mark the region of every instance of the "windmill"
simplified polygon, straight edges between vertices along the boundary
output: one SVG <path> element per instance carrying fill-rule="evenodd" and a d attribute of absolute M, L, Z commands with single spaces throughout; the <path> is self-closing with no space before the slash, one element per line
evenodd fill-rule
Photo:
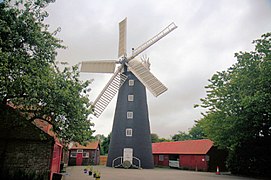
<path fill-rule="evenodd" d="M 81 72 L 102 73 L 113 73 L 113 75 L 102 91 L 93 103 L 95 117 L 99 117 L 118 91 L 118 95 L 112 131 L 110 144 L 107 162 L 107 166 L 114 167 L 122 167 L 127 168 L 132 167 L 153 168 L 153 162 L 149 122 L 147 101 L 146 92 L 146 88 L 156 97 L 166 91 L 168 89 L 149 71 L 149 63 L 148 59 L 141 61 L 136 57 L 145 50 L 178 27 L 173 23 L 172 23 L 155 36 L 137 48 L 133 49 L 132 54 L 133 55 L 127 56 L 126 51 L 126 30 L 127 18 L 119 23 L 119 41 L 118 60 L 83 61 L 81 65 Z M 116 70 L 114 68 L 118 65 Z"/>

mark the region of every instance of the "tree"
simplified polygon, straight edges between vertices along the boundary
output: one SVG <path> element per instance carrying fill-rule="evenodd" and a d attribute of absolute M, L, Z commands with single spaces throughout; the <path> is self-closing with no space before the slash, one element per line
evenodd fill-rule
<path fill-rule="evenodd" d="M 103 150 L 103 152 L 104 154 L 102 155 L 107 154 L 108 154 L 109 146 L 111 137 L 111 133 L 109 133 L 109 135 L 103 139 L 102 143 L 101 141 L 101 146 Z"/>
<path fill-rule="evenodd" d="M 151 142 L 154 143 L 159 142 L 159 136 L 157 134 L 153 133 L 151 133 Z"/>
<path fill-rule="evenodd" d="M 202 139 L 206 138 L 206 134 L 205 136 L 204 131 L 202 127 L 196 122 L 196 123 L 189 131 L 190 138 L 193 140 Z"/>
<path fill-rule="evenodd" d="M 152 143 L 163 142 L 169 142 L 170 140 L 165 138 L 161 138 L 155 133 L 151 133 L 151 141 Z"/>
<path fill-rule="evenodd" d="M 191 137 L 188 133 L 180 131 L 179 132 L 171 137 L 172 141 L 179 141 L 190 140 L 191 138 Z"/>
<path fill-rule="evenodd" d="M 202 127 L 201 128 L 200 124 L 196 123 L 188 132 L 188 133 L 181 131 L 180 131 L 176 134 L 174 134 L 171 138 L 172 141 L 176 141 L 193 140 L 202 139 L 206 138 Z"/>
<path fill-rule="evenodd" d="M 251 52 L 242 52 L 236 53 L 237 63 L 225 71 L 218 72 L 209 80 L 210 84 L 206 86 L 207 92 L 207 97 L 201 99 L 201 106 L 207 109 L 202 119 L 198 123 L 203 129 L 206 135 L 215 142 L 215 144 L 222 148 L 228 149 L 230 153 L 228 161 L 228 166 L 232 172 L 244 174 L 270 175 L 270 171 L 262 165 L 266 164 L 270 164 L 271 160 L 270 155 L 266 152 L 270 152 L 271 148 L 270 142 L 271 142 L 271 85 L 271 33 L 262 34 L 261 38 L 252 42 L 255 44 L 255 50 Z"/>
<path fill-rule="evenodd" d="M 102 134 L 97 134 L 96 136 L 95 134 L 94 141 L 98 141 L 100 144 L 100 148 L 101 146 L 100 150 L 100 154 L 102 155 L 106 154 L 104 152 L 104 147 L 103 149 L 102 144 L 106 137 Z"/>
<path fill-rule="evenodd" d="M 170 142 L 172 140 L 165 138 L 159 138 L 159 142 Z"/>
<path fill-rule="evenodd" d="M 106 137 L 102 134 L 99 134 L 95 135 L 94 139 L 95 137 L 95 141 L 97 141 L 102 142 L 105 138 Z"/>
<path fill-rule="evenodd" d="M 74 141 L 82 143 L 90 139 L 93 132 L 91 129 L 92 124 L 88 116 L 92 113 L 86 92 L 90 82 L 81 82 L 79 79 L 78 65 L 71 68 L 66 67 L 62 72 L 58 67 L 56 61 L 57 49 L 65 47 L 60 44 L 63 42 L 55 37 L 56 31 L 51 34 L 48 30 L 49 25 L 44 24 L 44 20 L 49 14 L 43 9 L 54 0 L 31 0 L 29 1 L 6 1 L 0 4 L 0 92 L 1 108 L 12 104 L 27 120 L 32 121 L 36 119 L 41 119 L 52 125 L 54 131 L 63 142 Z M 8 118 L 8 116 L 0 118 Z"/>

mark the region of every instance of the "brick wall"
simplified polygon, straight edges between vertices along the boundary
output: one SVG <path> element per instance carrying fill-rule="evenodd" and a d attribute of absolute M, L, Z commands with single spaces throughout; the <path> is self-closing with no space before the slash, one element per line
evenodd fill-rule
<path fill-rule="evenodd" d="M 48 141 L 44 141 L 14 140 L 9 140 L 5 147 L 3 147 L 0 149 L 0 153 L 3 153 L 4 148 L 5 148 L 4 163 L 4 169 L 8 169 L 11 173 L 14 173 L 19 171 L 24 172 L 27 174 L 30 174 L 35 173 L 40 175 L 44 175 L 45 180 L 49 175 L 52 151 L 51 149 L 52 147 L 52 142 Z M 0 144 L 6 143 L 2 140 L 0 140 Z"/>
<path fill-rule="evenodd" d="M 52 156 L 54 139 L 31 123 L 22 118 L 15 110 L 9 107 L 0 107 L 7 111 L 0 111 L 0 180 L 2 175 L 7 173 L 8 171 L 12 173 L 17 172 L 21 172 L 25 174 L 34 174 L 39 175 L 43 174 L 43 179 L 48 179 L 48 178 Z"/>

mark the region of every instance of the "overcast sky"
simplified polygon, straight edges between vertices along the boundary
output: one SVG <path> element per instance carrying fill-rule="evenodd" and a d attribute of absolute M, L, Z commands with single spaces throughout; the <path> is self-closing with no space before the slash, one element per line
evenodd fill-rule
<path fill-rule="evenodd" d="M 151 63 L 151 72 L 168 87 L 168 91 L 156 98 L 149 92 L 147 93 L 151 128 L 151 133 L 156 133 L 161 137 L 168 138 L 180 131 L 187 131 L 194 125 L 194 121 L 201 118 L 200 112 L 205 110 L 198 108 L 194 110 L 193 105 L 200 103 L 200 99 L 206 96 L 204 87 L 215 72 L 225 70 L 235 62 L 234 53 L 241 51 L 250 51 L 254 49 L 252 41 L 259 38 L 264 33 L 271 31 L 271 0 L 158 0 L 105 0 L 101 1 L 93 0 L 56 0 L 56 3 L 50 5 L 47 9 L 50 15 L 46 22 L 50 23 L 51 29 L 62 28 L 58 36 L 68 48 L 58 52 L 57 61 L 65 61 L 73 65 L 85 60 L 117 59 L 118 47 L 118 23 L 127 16 L 127 45 L 128 53 L 155 35 L 172 22 L 179 27 L 140 55 L 149 56 Z M 111 130 L 116 102 L 116 96 L 99 118 L 93 117 L 92 121 L 95 123 L 96 134 L 108 135 Z M 91 86 L 90 101 L 94 101 L 112 75 L 108 74 L 91 74 L 81 73 L 81 80 L 95 79 Z"/>

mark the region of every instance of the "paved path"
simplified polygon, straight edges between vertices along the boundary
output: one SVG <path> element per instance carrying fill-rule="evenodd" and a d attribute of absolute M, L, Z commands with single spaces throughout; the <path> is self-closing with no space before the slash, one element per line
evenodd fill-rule
<path fill-rule="evenodd" d="M 133 169 L 110 168 L 103 166 L 94 166 L 93 168 L 101 173 L 101 180 L 255 180 L 257 179 L 241 177 L 229 175 L 216 175 L 215 173 L 205 172 L 199 172 L 182 170 L 174 169 L 161 168 L 149 169 L 141 169 L 143 170 Z M 66 180 L 94 180 L 96 179 L 83 172 L 84 166 L 73 166 L 71 167 L 67 167 L 67 172 L 63 179 Z"/>

